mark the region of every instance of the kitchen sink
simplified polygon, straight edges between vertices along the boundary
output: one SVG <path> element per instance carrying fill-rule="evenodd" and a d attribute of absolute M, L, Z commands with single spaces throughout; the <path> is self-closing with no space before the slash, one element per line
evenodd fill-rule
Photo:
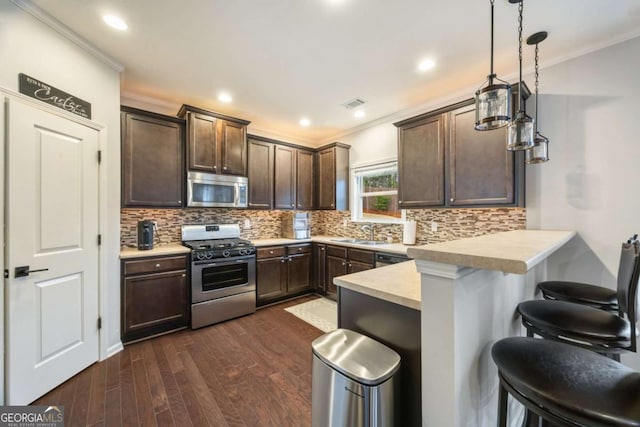
<path fill-rule="evenodd" d="M 342 243 L 349 243 L 367 245 L 379 245 L 384 244 L 387 242 L 381 241 L 375 241 L 359 239 L 349 238 L 344 238 L 342 239 L 332 239 L 332 241 Z"/>

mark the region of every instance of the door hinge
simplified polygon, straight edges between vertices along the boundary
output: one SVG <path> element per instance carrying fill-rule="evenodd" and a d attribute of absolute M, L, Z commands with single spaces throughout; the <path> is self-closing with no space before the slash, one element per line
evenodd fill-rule
<path fill-rule="evenodd" d="M 102 318 L 100 317 L 98 317 L 97 322 L 97 328 L 100 330 L 102 327 Z"/>
<path fill-rule="evenodd" d="M 5 279 L 9 278 L 9 272 L 6 268 L 4 271 L 4 277 Z"/>
<path fill-rule="evenodd" d="M 100 245 L 101 245 L 102 240 L 101 235 L 102 234 L 98 234 L 97 239 L 97 244 Z"/>
<path fill-rule="evenodd" d="M 101 156 L 102 151 L 100 150 L 98 150 L 97 155 L 97 159 L 99 164 L 101 163 L 102 155 Z"/>

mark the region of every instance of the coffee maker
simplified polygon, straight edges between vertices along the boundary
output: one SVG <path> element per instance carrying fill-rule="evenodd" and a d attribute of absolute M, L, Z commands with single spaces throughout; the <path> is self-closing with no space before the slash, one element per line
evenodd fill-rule
<path fill-rule="evenodd" d="M 153 249 L 154 235 L 154 228 L 155 222 L 147 220 L 143 220 L 138 222 L 137 229 L 137 238 L 138 250 L 149 250 Z"/>

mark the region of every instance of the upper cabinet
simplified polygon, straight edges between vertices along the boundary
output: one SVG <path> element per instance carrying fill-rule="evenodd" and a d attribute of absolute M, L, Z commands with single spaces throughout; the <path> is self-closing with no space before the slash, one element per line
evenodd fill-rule
<path fill-rule="evenodd" d="M 187 167 L 189 171 L 196 171 L 243 176 L 247 176 L 247 147 L 246 128 L 250 122 L 194 107 L 187 105 L 183 105 L 177 115 L 185 118 L 187 125 Z"/>
<path fill-rule="evenodd" d="M 490 131 L 478 131 L 474 130 L 475 118 L 475 105 L 472 99 L 396 123 L 398 131 L 399 204 L 401 208 L 452 207 L 473 206 L 524 206 L 524 156 L 522 152 L 506 151 L 506 127 Z M 514 85 L 513 106 L 517 105 L 518 87 Z M 530 93 L 525 85 L 523 89 L 523 100 L 527 99 Z"/>
<path fill-rule="evenodd" d="M 317 192 L 317 209 L 340 210 L 348 210 L 349 184 L 349 152 L 350 146 L 336 142 L 324 147 L 319 148 L 316 154 L 317 158 L 317 175 L 316 184 Z"/>
<path fill-rule="evenodd" d="M 184 120 L 123 106 L 121 110 L 122 188 L 122 207 L 181 207 L 183 203 L 184 127 Z"/>
<path fill-rule="evenodd" d="M 249 180 L 249 207 L 255 209 L 292 209 L 309 210 L 314 209 L 314 150 L 295 145 L 258 136 L 252 135 L 248 136 L 249 164 L 248 172 Z"/>

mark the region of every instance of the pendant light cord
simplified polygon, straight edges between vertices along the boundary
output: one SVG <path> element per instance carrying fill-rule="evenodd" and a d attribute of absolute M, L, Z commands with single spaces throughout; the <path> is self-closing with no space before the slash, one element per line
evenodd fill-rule
<path fill-rule="evenodd" d="M 494 75 L 495 77 L 494 70 L 494 0 L 490 0 L 491 8 L 491 33 L 490 66 L 489 85 L 491 85 L 493 81 Z"/>
<path fill-rule="evenodd" d="M 535 115 L 534 130 L 534 134 L 537 134 L 538 116 L 538 106 L 539 100 L 538 102 L 539 73 L 539 46 L 537 42 L 535 45 L 535 102 Z"/>
<path fill-rule="evenodd" d="M 522 113 L 521 101 L 522 103 L 522 31 L 523 9 L 523 0 L 520 0 L 518 9 L 519 13 L 519 17 L 518 21 L 519 25 L 518 27 L 519 39 L 519 78 L 518 99 L 518 111 Z"/>

